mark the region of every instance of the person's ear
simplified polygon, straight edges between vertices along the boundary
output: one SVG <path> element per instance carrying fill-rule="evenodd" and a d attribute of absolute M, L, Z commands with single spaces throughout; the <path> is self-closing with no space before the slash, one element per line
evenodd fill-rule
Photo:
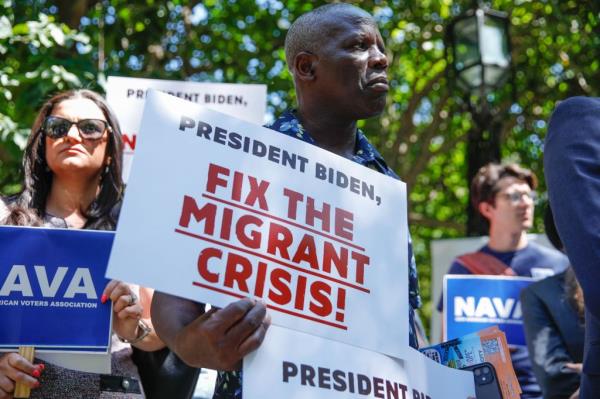
<path fill-rule="evenodd" d="M 294 59 L 294 72 L 296 77 L 301 80 L 306 81 L 311 81 L 315 79 L 315 72 L 316 66 L 318 62 L 318 57 L 311 53 L 303 51 L 297 54 Z"/>
<path fill-rule="evenodd" d="M 481 215 L 488 219 L 492 218 L 491 217 L 492 211 L 494 207 L 495 206 L 488 202 L 483 202 L 479 203 L 478 208 L 479 211 Z"/>

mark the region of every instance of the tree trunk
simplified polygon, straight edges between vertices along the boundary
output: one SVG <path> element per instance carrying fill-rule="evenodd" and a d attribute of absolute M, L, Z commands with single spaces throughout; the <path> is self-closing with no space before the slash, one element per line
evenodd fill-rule
<path fill-rule="evenodd" d="M 59 20 L 73 29 L 78 29 L 80 24 L 81 18 L 100 0 L 56 0 L 54 2 L 58 9 Z"/>
<path fill-rule="evenodd" d="M 467 181 L 470 187 L 471 182 L 478 171 L 481 167 L 491 162 L 501 162 L 500 140 L 502 123 L 495 121 L 490 121 L 487 123 L 480 121 L 469 134 L 467 146 Z M 467 236 L 474 236 L 487 235 L 489 227 L 487 221 L 471 204 L 471 194 L 469 194 L 469 203 L 467 206 Z"/>

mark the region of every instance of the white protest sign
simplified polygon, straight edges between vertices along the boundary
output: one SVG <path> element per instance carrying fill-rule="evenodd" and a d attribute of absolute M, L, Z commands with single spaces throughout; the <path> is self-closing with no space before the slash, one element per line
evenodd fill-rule
<path fill-rule="evenodd" d="M 304 142 L 152 90 L 148 95 L 137 153 L 120 218 L 108 270 L 108 276 L 221 307 L 243 297 L 262 298 L 271 310 L 273 323 L 400 357 L 408 346 L 407 218 L 405 185 L 394 179 Z"/>
<path fill-rule="evenodd" d="M 382 354 L 299 332 L 271 325 L 265 339 L 259 348 L 244 358 L 243 398 L 248 399 L 279 398 L 294 399 L 380 398 L 391 399 L 465 399 L 475 397 L 475 390 L 473 373 L 449 368 L 433 361 L 410 347 L 402 361 Z"/>
<path fill-rule="evenodd" d="M 195 82 L 149 79 L 108 76 L 106 90 L 106 98 L 117 116 L 122 130 L 124 147 L 123 178 L 127 182 L 137 141 L 144 103 L 147 91 L 152 88 L 195 103 L 205 105 L 214 110 L 257 124 L 262 124 L 266 110 L 266 99 L 267 89 L 265 84 L 236 84 Z"/>

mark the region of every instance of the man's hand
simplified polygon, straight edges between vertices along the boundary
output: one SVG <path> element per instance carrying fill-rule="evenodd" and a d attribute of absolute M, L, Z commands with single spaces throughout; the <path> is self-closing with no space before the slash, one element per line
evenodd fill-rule
<path fill-rule="evenodd" d="M 202 367 L 220 370 L 233 370 L 239 367 L 239 363 L 244 356 L 259 347 L 263 340 L 270 323 L 270 317 L 266 312 L 266 306 L 261 302 L 248 298 L 237 301 L 222 309 L 212 309 L 206 313 L 202 314 L 201 305 L 187 300 L 156 292 L 154 296 L 152 307 L 152 317 L 154 325 L 159 335 L 176 354 L 187 364 L 194 367 Z"/>

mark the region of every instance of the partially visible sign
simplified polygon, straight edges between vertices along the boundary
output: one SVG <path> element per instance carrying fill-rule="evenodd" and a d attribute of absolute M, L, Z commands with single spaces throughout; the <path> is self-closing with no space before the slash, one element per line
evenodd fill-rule
<path fill-rule="evenodd" d="M 110 343 L 111 323 L 111 303 L 101 304 L 100 297 L 108 281 L 104 276 L 114 236 L 112 232 L 0 226 L 0 319 L 2 323 L 0 330 L 0 350 L 13 349 L 19 346 L 35 346 L 37 351 L 84 352 L 107 352 Z"/>
<path fill-rule="evenodd" d="M 285 398 L 289 399 L 386 398 L 419 399 L 440 399 L 445 398 L 460 399 L 475 398 L 475 391 L 473 373 L 450 368 L 437 363 L 411 348 L 407 351 L 403 360 L 397 359 L 375 352 L 314 336 L 271 325 L 261 346 L 254 352 L 245 357 L 243 362 L 244 370 L 243 389 L 244 399 Z"/>
<path fill-rule="evenodd" d="M 131 164 L 138 139 L 139 130 L 145 98 L 149 89 L 155 89 L 198 104 L 205 105 L 211 109 L 257 124 L 262 124 L 265 116 L 267 87 L 262 84 L 240 84 L 210 83 L 119 77 L 109 76 L 107 81 L 106 96 L 119 121 L 123 135 L 124 148 L 123 179 L 127 182 L 130 172 Z"/>
<path fill-rule="evenodd" d="M 537 280 L 527 277 L 522 277 L 459 275 L 447 275 L 444 279 L 444 296 L 445 322 L 446 330 L 444 334 L 446 340 L 460 337 L 497 324 L 505 333 L 509 344 L 516 345 L 526 345 L 523 326 L 520 298 L 521 290 Z"/>

